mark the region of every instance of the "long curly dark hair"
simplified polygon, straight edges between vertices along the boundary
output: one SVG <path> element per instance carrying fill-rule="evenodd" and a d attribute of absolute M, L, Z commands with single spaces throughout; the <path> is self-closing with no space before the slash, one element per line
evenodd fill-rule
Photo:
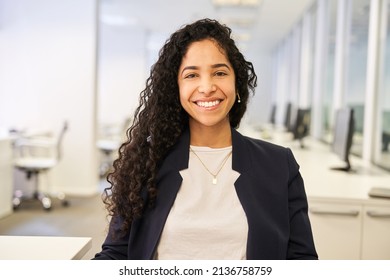
<path fill-rule="evenodd" d="M 156 176 L 159 166 L 172 146 L 176 143 L 182 132 L 188 128 L 189 117 L 181 105 L 179 99 L 179 90 L 177 81 L 179 68 L 183 57 L 186 53 L 191 43 L 207 39 L 213 39 L 226 55 L 234 70 L 236 77 L 235 86 L 242 102 L 234 104 L 229 114 L 230 123 L 232 127 L 237 128 L 246 110 L 250 90 L 253 94 L 257 79 L 252 63 L 248 62 L 240 52 L 231 36 L 231 29 L 215 20 L 203 19 L 190 24 L 186 25 L 171 35 L 160 51 L 158 61 L 152 66 L 149 78 L 146 81 L 146 86 L 140 95 L 140 103 L 135 112 L 132 125 L 127 131 L 127 141 L 123 143 L 119 149 L 119 156 L 113 163 L 113 172 L 108 175 L 107 179 L 111 186 L 104 190 L 103 200 L 110 215 L 120 215 L 123 219 L 122 232 L 126 233 L 129 229 L 131 222 L 141 216 L 146 206 L 153 206 L 157 196 Z"/>

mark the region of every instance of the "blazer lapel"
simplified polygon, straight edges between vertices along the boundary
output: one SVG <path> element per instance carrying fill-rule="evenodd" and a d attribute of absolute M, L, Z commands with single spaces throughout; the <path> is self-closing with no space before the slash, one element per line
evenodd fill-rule
<path fill-rule="evenodd" d="M 232 130 L 232 169 L 240 173 L 241 174 L 246 172 L 251 169 L 251 164 L 248 159 L 252 155 L 248 154 L 247 147 L 244 142 L 244 138 L 237 130 L 233 129 Z"/>

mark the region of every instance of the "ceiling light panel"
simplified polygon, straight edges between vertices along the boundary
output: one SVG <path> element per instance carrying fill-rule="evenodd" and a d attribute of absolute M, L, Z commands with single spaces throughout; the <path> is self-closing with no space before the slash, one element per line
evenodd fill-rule
<path fill-rule="evenodd" d="M 250 6 L 251 7 L 260 5 L 261 0 L 212 0 L 212 4 L 217 7 L 221 7 L 238 6 L 246 7 Z"/>

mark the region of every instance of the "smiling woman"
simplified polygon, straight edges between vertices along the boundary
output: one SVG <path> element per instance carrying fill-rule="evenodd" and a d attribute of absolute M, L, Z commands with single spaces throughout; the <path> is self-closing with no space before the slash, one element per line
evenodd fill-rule
<path fill-rule="evenodd" d="M 104 201 L 111 217 L 109 232 L 100 252 L 96 254 L 95 259 L 317 259 L 307 212 L 307 201 L 299 167 L 289 149 L 241 135 L 236 130 L 246 110 L 249 94 L 256 86 L 257 78 L 251 63 L 245 60 L 231 36 L 231 30 L 217 21 L 208 19 L 203 19 L 185 26 L 172 34 L 161 50 L 158 60 L 152 68 L 145 88 L 141 93 L 140 103 L 131 126 L 127 132 L 128 140 L 119 148 L 119 157 L 114 163 L 114 170 L 107 178 L 112 185 L 105 190 Z"/>

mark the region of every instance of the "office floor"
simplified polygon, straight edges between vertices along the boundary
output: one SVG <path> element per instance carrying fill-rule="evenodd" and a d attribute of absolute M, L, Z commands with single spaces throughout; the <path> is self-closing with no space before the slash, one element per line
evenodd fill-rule
<path fill-rule="evenodd" d="M 26 203 L 21 205 L 19 209 L 12 214 L 0 219 L 0 235 L 15 235 L 19 236 L 26 235 L 39 236 L 37 235 L 54 236 L 92 237 L 92 249 L 85 255 L 83 259 L 91 259 L 95 253 L 99 251 L 106 235 L 108 222 L 106 213 L 100 195 L 90 197 L 68 197 L 70 203 L 69 207 L 64 207 L 56 200 L 53 201 L 53 209 L 49 211 L 44 211 L 37 201 L 26 201 Z"/>

